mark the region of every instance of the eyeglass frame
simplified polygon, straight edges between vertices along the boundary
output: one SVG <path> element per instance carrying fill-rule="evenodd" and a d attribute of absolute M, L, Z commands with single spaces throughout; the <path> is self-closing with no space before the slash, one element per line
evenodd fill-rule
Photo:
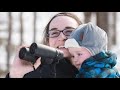
<path fill-rule="evenodd" d="M 71 34 L 74 29 L 75 31 L 75 28 L 71 28 L 67 29 L 66 28 L 61 31 L 62 30 L 49 30 L 47 34 L 47 37 L 52 38 L 58 37 L 61 33 L 61 32 L 68 38 L 70 35 L 67 37 L 67 35 L 65 35 L 64 31 L 66 31 L 70 29 L 71 29 Z M 49 31 L 59 31 L 59 32 L 58 36 L 50 37 Z"/>

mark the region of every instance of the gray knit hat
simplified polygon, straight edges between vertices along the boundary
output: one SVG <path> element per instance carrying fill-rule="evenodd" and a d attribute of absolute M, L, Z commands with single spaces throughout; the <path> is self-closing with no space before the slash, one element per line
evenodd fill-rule
<path fill-rule="evenodd" d="M 106 32 L 104 30 L 90 22 L 89 23 L 80 25 L 75 31 L 73 31 L 69 39 L 67 40 L 66 40 L 65 44 L 65 48 L 72 47 L 79 47 L 81 46 L 86 48 L 91 52 L 92 56 L 93 56 L 101 52 L 102 51 L 107 51 L 107 46 L 108 40 Z"/>

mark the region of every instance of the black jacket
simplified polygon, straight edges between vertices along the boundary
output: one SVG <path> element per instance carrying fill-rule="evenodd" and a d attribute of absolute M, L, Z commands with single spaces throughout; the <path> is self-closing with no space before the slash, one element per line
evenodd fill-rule
<path fill-rule="evenodd" d="M 48 64 L 44 64 L 40 65 L 37 69 L 24 75 L 23 79 L 24 78 L 73 78 L 77 75 L 75 74 L 78 73 L 78 70 L 72 65 L 71 64 L 69 61 L 70 60 L 64 59 L 62 60 L 60 60 L 59 63 Z M 9 78 L 9 74 L 5 77 Z"/>

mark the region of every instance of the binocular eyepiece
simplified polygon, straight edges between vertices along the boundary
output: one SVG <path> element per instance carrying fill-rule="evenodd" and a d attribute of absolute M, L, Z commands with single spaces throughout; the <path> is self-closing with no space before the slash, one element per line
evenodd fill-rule
<path fill-rule="evenodd" d="M 30 47 L 31 48 L 26 49 L 28 48 L 21 48 L 19 53 L 19 57 L 20 59 L 32 62 L 34 64 L 39 57 L 44 58 L 45 60 L 45 58 L 49 60 L 54 60 L 51 62 L 56 62 L 62 59 L 63 59 L 63 52 L 57 49 L 47 46 L 42 44 L 38 45 L 36 43 L 32 43 Z"/>

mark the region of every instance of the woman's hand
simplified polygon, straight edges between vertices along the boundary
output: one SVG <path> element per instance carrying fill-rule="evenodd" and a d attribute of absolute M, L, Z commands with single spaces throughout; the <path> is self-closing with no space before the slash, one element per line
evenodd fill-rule
<path fill-rule="evenodd" d="M 21 60 L 19 57 L 19 52 L 22 47 L 26 47 L 27 48 L 26 46 L 22 46 L 18 48 L 15 58 L 12 65 L 11 64 L 10 72 L 9 76 L 10 74 L 10 78 L 23 78 L 23 77 L 25 74 L 30 72 L 34 70 L 33 65 L 32 63 L 24 60 Z M 39 58 L 34 65 L 35 69 L 41 64 L 40 59 L 41 58 Z"/>

